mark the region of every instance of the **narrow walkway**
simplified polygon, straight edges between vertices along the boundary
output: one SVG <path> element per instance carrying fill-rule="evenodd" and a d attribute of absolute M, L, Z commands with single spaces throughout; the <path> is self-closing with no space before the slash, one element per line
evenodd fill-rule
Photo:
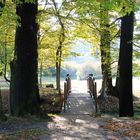
<path fill-rule="evenodd" d="M 85 93 L 74 91 L 72 91 L 68 97 L 67 101 L 67 105 L 66 112 L 63 114 L 76 115 L 89 115 L 93 114 L 95 109 L 94 110 L 94 105 L 92 99 L 89 94 L 90 93 L 86 93 L 85 91 Z"/>
<path fill-rule="evenodd" d="M 71 115 L 92 115 L 95 111 L 95 109 L 92 98 L 91 99 L 89 92 L 88 94 L 87 89 L 86 85 L 87 85 L 86 81 L 74 81 L 76 82 L 72 85 L 72 89 L 71 92 L 68 97 L 67 102 L 66 112 L 64 113 L 63 111 L 62 114 L 66 115 L 64 114 Z"/>

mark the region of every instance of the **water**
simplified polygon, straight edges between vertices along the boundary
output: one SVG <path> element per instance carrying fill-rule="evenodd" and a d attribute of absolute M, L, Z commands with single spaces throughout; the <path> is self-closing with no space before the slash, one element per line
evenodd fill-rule
<path fill-rule="evenodd" d="M 75 90 L 77 89 L 78 91 L 85 92 L 87 91 L 87 81 L 85 80 L 73 80 L 71 81 L 72 85 L 72 89 Z M 133 90 L 133 94 L 138 97 L 140 98 L 140 78 L 138 77 L 134 77 L 133 80 L 133 86 L 132 84 Z M 97 92 L 99 92 L 101 88 L 102 83 L 102 79 L 98 79 L 94 81 L 97 83 Z M 64 85 L 63 87 L 63 82 L 65 81 L 61 81 L 61 87 L 63 90 Z M 115 79 L 113 79 L 113 86 L 115 86 Z"/>
<path fill-rule="evenodd" d="M 79 91 L 80 92 L 86 92 L 87 90 L 87 81 L 85 80 L 78 80 L 74 79 L 71 81 L 72 85 L 72 89 L 75 90 Z M 140 77 L 133 77 L 133 91 L 134 95 L 138 96 L 139 98 L 140 96 Z M 55 85 L 53 86 L 56 86 L 56 82 L 55 77 L 47 76 L 45 77 L 43 77 L 42 80 L 43 84 L 47 84 L 51 83 Z M 3 77 L 0 77 L 0 87 L 3 88 L 9 88 L 9 84 L 7 81 L 6 83 Z M 101 81 L 101 79 L 97 79 L 95 80 L 97 83 L 97 90 L 98 92 L 101 88 L 102 79 Z M 64 84 L 65 78 L 61 78 L 61 89 L 65 88 L 64 87 Z M 115 79 L 113 79 L 113 85 L 115 85 Z"/>

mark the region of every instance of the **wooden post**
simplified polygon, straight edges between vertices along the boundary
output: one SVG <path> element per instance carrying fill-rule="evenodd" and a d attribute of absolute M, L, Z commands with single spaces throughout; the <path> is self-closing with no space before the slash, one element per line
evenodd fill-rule
<path fill-rule="evenodd" d="M 70 89 L 70 78 L 68 76 L 67 81 L 67 90 L 69 91 L 67 91 L 69 95 Z"/>
<path fill-rule="evenodd" d="M 71 91 L 71 78 L 69 76 L 69 94 Z"/>
<path fill-rule="evenodd" d="M 87 91 L 88 93 L 90 88 L 89 87 L 89 77 L 88 75 L 87 82 Z"/>
<path fill-rule="evenodd" d="M 71 79 L 68 73 L 66 76 L 66 79 L 65 79 L 67 83 L 67 89 L 68 95 L 70 93 L 71 89 Z"/>
<path fill-rule="evenodd" d="M 67 84 L 68 83 L 64 82 L 64 113 L 66 111 L 66 107 L 67 95 Z"/>
<path fill-rule="evenodd" d="M 92 77 L 90 75 L 89 80 L 89 89 L 91 97 L 92 97 L 92 88 L 93 84 L 92 83 Z"/>
<path fill-rule="evenodd" d="M 92 81 L 92 86 L 93 98 L 95 98 L 95 78 L 93 78 Z"/>
<path fill-rule="evenodd" d="M 95 95 L 94 94 L 95 98 L 94 96 L 95 102 L 95 111 L 97 114 L 98 109 L 97 111 L 98 107 L 97 109 L 97 85 L 95 81 L 94 93 Z"/>

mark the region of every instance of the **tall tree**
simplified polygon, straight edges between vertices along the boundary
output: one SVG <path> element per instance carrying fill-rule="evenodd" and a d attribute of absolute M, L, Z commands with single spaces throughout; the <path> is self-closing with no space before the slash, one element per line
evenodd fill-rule
<path fill-rule="evenodd" d="M 41 42 L 45 42 L 43 40 L 47 37 L 49 37 L 49 40 L 45 41 L 46 42 L 42 44 L 46 44 L 46 49 L 50 50 L 49 53 L 49 57 L 52 51 L 53 49 L 53 54 L 55 50 L 55 56 L 52 57 L 56 59 L 55 60 L 56 74 L 56 87 L 60 94 L 60 85 L 61 69 L 62 63 L 64 58 L 71 54 L 69 50 L 71 50 L 71 48 L 69 45 L 71 44 L 72 32 L 71 34 L 69 33 L 73 31 L 72 26 L 73 26 L 71 21 L 70 18 L 73 14 L 74 12 L 73 7 L 69 7 L 68 2 L 64 0 L 56 1 L 58 0 L 51 0 L 46 2 L 46 10 L 44 7 L 43 10 L 44 11 L 42 15 L 44 15 L 45 19 L 43 22 L 49 21 L 43 25 L 49 25 L 49 26 L 48 30 L 45 26 L 46 30 L 45 28 L 46 31 L 43 38 L 42 37 L 42 32 L 44 33 L 44 29 L 43 32 L 41 29 L 41 38 L 40 36 Z M 49 59 L 51 58 L 47 58 Z"/>
<path fill-rule="evenodd" d="M 100 31 L 101 29 L 100 34 L 100 44 L 101 60 L 101 65 L 103 78 L 102 83 L 101 94 L 101 98 L 105 98 L 106 93 L 107 94 L 111 95 L 112 87 L 112 82 L 111 65 L 111 50 L 110 52 L 111 44 L 111 35 L 110 31 L 109 14 L 109 10 L 107 6 L 106 7 L 107 2 L 106 1 L 102 1 L 100 5 Z"/>
<path fill-rule="evenodd" d="M 39 108 L 38 101 L 37 96 L 38 98 L 38 91 L 37 62 L 37 25 L 36 21 L 37 9 L 37 2 L 38 1 L 34 0 L 34 3 L 31 3 L 25 2 L 21 0 L 20 3 L 17 4 L 16 8 L 16 12 L 19 17 L 19 24 L 16 29 L 15 44 L 15 52 L 14 59 L 11 63 L 11 74 L 10 95 L 10 110 L 12 115 L 14 115 L 18 116 L 22 114 L 29 113 L 35 113 L 37 112 Z"/>
<path fill-rule="evenodd" d="M 1 117 L 4 115 L 2 105 L 2 101 L 1 92 L 1 88 L 0 91 L 0 119 L 1 121 Z M 1 3 L 0 1 L 0 9 L 2 9 L 4 6 L 3 0 Z M 0 12 L 3 12 L 1 10 L 0 10 Z M 0 13 L 0 14 L 1 17 L 1 13 Z"/>
<path fill-rule="evenodd" d="M 121 30 L 120 47 L 120 61 L 119 76 L 120 80 L 119 87 L 120 87 L 119 92 L 119 104 L 120 108 L 119 113 L 120 117 L 127 116 L 133 116 L 133 103 L 132 86 L 132 55 L 133 37 L 134 19 L 134 14 L 135 13 L 131 12 L 122 17 L 121 26 Z"/>
<path fill-rule="evenodd" d="M 60 89 L 61 89 L 60 85 L 60 81 L 61 75 L 60 76 L 61 72 L 61 65 L 62 59 L 61 61 L 62 57 L 62 49 L 65 39 L 65 29 L 64 22 L 62 20 L 59 10 L 59 8 L 58 8 L 56 3 L 55 0 L 52 0 L 52 1 L 54 5 L 55 13 L 57 16 L 60 27 L 60 28 L 59 43 L 57 47 L 56 54 L 56 87 L 58 91 L 59 89 L 59 93 L 61 93 Z"/>
<path fill-rule="evenodd" d="M 2 102 L 1 89 L 0 87 L 0 120 L 3 120 L 5 117 L 3 110 Z M 5 5 L 5 1 L 1 1 L 0 4 L 0 17 L 1 15 L 2 10 L 1 10 L 4 6 Z"/>

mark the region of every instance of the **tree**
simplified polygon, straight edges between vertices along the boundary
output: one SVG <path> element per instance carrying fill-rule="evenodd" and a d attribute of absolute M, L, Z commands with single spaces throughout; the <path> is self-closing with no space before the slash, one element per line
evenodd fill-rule
<path fill-rule="evenodd" d="M 111 50 L 110 52 L 111 46 L 111 38 L 109 18 L 109 10 L 107 6 L 105 5 L 108 3 L 104 2 L 101 2 L 100 7 L 100 15 L 101 13 L 100 20 L 100 31 L 101 29 L 100 36 L 100 46 L 101 60 L 101 64 L 103 79 L 102 81 L 101 96 L 99 96 L 103 99 L 105 98 L 106 94 L 111 95 L 113 85 L 112 87 L 112 82 L 111 65 Z"/>
<path fill-rule="evenodd" d="M 55 63 L 56 71 L 56 87 L 60 94 L 60 86 L 61 68 L 63 60 L 71 54 L 70 52 L 71 48 L 69 45 L 71 44 L 71 40 L 72 36 L 70 33 L 72 31 L 72 27 L 70 27 L 71 23 L 72 23 L 69 18 L 71 15 L 73 8 L 68 9 L 67 6 L 67 2 L 64 0 L 63 2 L 63 0 L 59 2 L 55 0 L 49 0 L 51 1 L 47 1 L 46 5 L 47 9 L 43 8 L 43 10 L 39 10 L 43 13 L 42 16 L 41 21 L 44 17 L 44 21 L 43 21 L 46 28 L 44 29 L 46 30 L 41 30 L 44 28 L 41 23 L 40 26 L 40 30 L 41 34 L 39 43 L 41 47 L 42 47 L 47 50 L 48 50 L 49 53 L 46 55 L 50 56 L 47 58 L 48 62 L 51 58 L 52 63 Z M 54 54 L 54 50 L 55 52 L 55 57 Z M 48 40 L 46 39 L 44 38 L 48 38 Z M 48 63 L 47 60 L 46 63 Z M 46 23 L 47 20 L 47 25 Z M 55 62 L 54 60 L 55 58 Z M 44 32 L 45 31 L 47 32 Z M 41 64 L 40 65 L 41 67 Z"/>
<path fill-rule="evenodd" d="M 94 38 L 95 38 L 93 42 L 93 39 L 91 41 L 95 48 L 95 42 L 98 42 L 98 48 L 96 44 L 96 47 L 100 50 L 101 66 L 103 78 L 102 81 L 101 96 L 99 96 L 103 99 L 105 98 L 107 94 L 109 95 L 113 95 L 112 76 L 112 67 L 111 69 L 112 63 L 112 59 L 111 48 L 112 42 L 116 37 L 118 34 L 117 24 L 116 24 L 119 18 L 116 15 L 116 7 L 119 9 L 118 3 L 116 1 L 112 1 L 103 0 L 99 1 L 85 1 L 87 2 L 79 1 L 77 2 L 77 6 L 79 3 L 78 15 L 79 13 L 80 21 L 89 27 L 92 31 L 92 38 Z"/>
<path fill-rule="evenodd" d="M 19 17 L 19 24 L 16 29 L 15 42 L 15 46 L 14 50 L 15 52 L 13 61 L 11 61 L 11 74 L 10 93 L 10 110 L 12 115 L 14 115 L 18 116 L 27 113 L 37 113 L 39 109 L 38 98 L 38 91 L 37 62 L 37 31 L 38 29 L 36 21 L 37 9 L 37 1 L 35 0 L 34 3 L 31 3 L 20 1 L 20 3 L 17 3 L 16 8 L 16 12 Z"/>
<path fill-rule="evenodd" d="M 61 61 L 62 57 L 62 49 L 65 39 L 65 26 L 63 21 L 62 20 L 59 10 L 59 8 L 58 8 L 56 3 L 55 0 L 52 0 L 54 6 L 54 10 L 60 26 L 59 42 L 59 43 L 57 47 L 56 54 L 56 89 L 60 91 L 58 92 L 61 93 L 60 88 L 61 90 L 60 85 L 60 80 L 61 74 L 60 76 L 61 70 L 61 63 L 62 59 Z"/>
<path fill-rule="evenodd" d="M 5 120 L 6 118 L 3 111 L 2 99 L 1 92 L 1 87 L 0 89 L 0 120 Z M 1 15 L 2 10 L 1 10 L 4 6 L 5 5 L 5 1 L 1 1 L 0 4 L 0 17 Z"/>
<path fill-rule="evenodd" d="M 14 9 L 15 11 L 15 4 L 14 4 L 11 2 L 8 1 L 5 3 L 5 7 L 3 8 L 3 12 L 0 19 L 0 49 L 0 70 L 2 73 L 5 79 L 5 80 L 9 82 L 9 77 L 7 79 L 7 75 L 8 73 L 8 77 L 10 74 L 10 64 L 9 66 L 11 59 L 12 61 L 13 55 L 14 38 L 16 23 L 16 17 Z M 10 5 L 10 10 L 9 8 Z M 12 3 L 12 7 L 11 5 Z M 10 19 L 10 23 L 9 21 Z"/>
<path fill-rule="evenodd" d="M 131 12 L 126 14 L 126 15 L 122 17 L 121 26 L 121 30 L 120 47 L 120 61 L 119 76 L 120 80 L 119 99 L 119 104 L 120 108 L 119 113 L 120 117 L 129 116 L 133 116 L 133 103 L 132 86 L 132 62 L 133 38 L 134 19 L 134 14 L 131 10 Z"/>

